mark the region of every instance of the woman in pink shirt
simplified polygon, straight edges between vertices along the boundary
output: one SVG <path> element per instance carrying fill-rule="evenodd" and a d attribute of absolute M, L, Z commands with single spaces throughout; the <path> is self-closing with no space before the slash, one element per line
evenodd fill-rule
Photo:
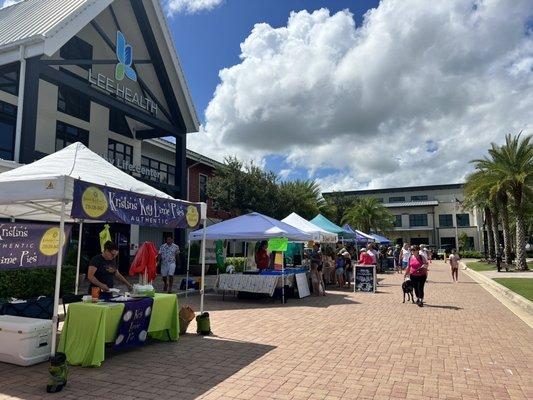
<path fill-rule="evenodd" d="M 415 294 L 417 298 L 417 303 L 419 307 L 423 307 L 424 293 L 424 286 L 427 279 L 428 267 L 428 262 L 426 258 L 420 254 L 420 248 L 417 244 L 411 247 L 411 255 L 409 259 L 408 267 L 406 269 L 405 276 L 409 276 L 414 288 Z"/>

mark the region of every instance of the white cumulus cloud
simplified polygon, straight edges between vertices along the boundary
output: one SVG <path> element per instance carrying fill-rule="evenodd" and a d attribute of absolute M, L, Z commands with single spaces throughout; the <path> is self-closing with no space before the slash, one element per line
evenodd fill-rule
<path fill-rule="evenodd" d="M 533 2 L 526 0 L 450 0 L 439 2 L 420 0 L 382 0 L 379 6 L 365 14 L 362 26 L 356 27 L 353 17 L 348 10 L 332 14 L 326 9 L 292 12 L 285 27 L 273 27 L 265 23 L 258 23 L 241 45 L 240 63 L 219 71 L 220 82 L 205 112 L 206 122 L 200 133 L 189 136 L 190 148 L 218 159 L 227 153 L 245 158 L 263 159 L 269 155 L 283 156 L 286 164 L 283 169 L 294 168 L 305 169 L 310 177 L 318 179 L 324 190 L 365 188 L 446 183 L 462 181 L 471 168 L 467 161 L 482 156 L 491 141 L 501 142 L 507 133 L 533 133 Z"/>
<path fill-rule="evenodd" d="M 4 0 L 0 8 L 4 8 L 15 4 L 21 1 L 22 0 Z"/>
<path fill-rule="evenodd" d="M 213 9 L 221 4 L 225 0 L 167 0 L 167 8 L 170 13 L 186 13 L 193 14 L 205 10 L 209 10 Z"/>

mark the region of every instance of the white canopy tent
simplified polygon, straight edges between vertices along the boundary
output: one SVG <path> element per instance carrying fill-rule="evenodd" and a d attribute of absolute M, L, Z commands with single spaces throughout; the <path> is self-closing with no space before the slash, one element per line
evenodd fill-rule
<path fill-rule="evenodd" d="M 284 222 L 275 219 L 256 212 L 247 214 L 218 223 L 211 226 L 206 229 L 193 231 L 189 235 L 189 250 L 190 248 L 190 242 L 196 240 L 203 240 L 204 246 L 203 254 L 205 254 L 205 240 L 266 240 L 276 238 L 286 238 L 290 241 L 305 241 L 314 240 L 312 235 Z M 202 271 L 201 291 L 202 295 L 204 290 L 205 270 L 205 260 L 203 260 Z M 285 300 L 284 285 L 282 289 L 283 303 Z M 203 309 L 203 295 L 201 301 L 201 309 Z M 187 284 L 188 280 L 189 263 L 187 269 Z M 284 273 L 284 266 L 282 270 Z"/>
<path fill-rule="evenodd" d="M 324 243 L 337 243 L 338 239 L 338 235 L 327 231 L 319 227 L 308 221 L 296 213 L 294 212 L 288 216 L 281 221 L 286 223 L 298 229 L 311 235 L 313 238 L 312 240 L 317 242 Z"/>
<path fill-rule="evenodd" d="M 74 186 L 76 180 L 163 199 L 174 200 L 171 196 L 144 183 L 117 168 L 82 144 L 78 142 L 30 164 L 0 174 L 0 217 L 4 218 L 59 222 L 59 248 L 63 249 L 65 241 L 64 232 L 64 222 L 84 222 L 75 220 L 70 217 L 72 209 Z M 54 301 L 52 343 L 52 354 L 54 354 L 56 346 L 58 308 L 63 251 L 58 251 Z M 205 203 L 201 203 L 200 218 L 205 227 L 206 214 L 207 208 Z M 76 290 L 78 286 L 79 267 L 81 244 L 81 225 L 78 252 Z M 205 254 L 205 242 L 202 246 Z M 206 256 L 202 254 L 202 262 Z"/>

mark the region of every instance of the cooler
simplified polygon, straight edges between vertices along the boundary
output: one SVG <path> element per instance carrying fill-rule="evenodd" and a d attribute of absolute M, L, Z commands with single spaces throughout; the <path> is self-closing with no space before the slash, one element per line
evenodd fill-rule
<path fill-rule="evenodd" d="M 21 317 L 8 315 L 0 315 L 0 361 L 23 366 L 32 365 L 49 360 L 51 349 L 52 320 Z"/>

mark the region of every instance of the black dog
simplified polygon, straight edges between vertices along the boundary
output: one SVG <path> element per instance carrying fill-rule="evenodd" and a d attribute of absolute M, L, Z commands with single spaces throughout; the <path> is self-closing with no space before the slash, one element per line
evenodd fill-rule
<path fill-rule="evenodd" d="M 414 288 L 412 283 L 410 279 L 406 279 L 402 284 L 403 296 L 403 303 L 405 303 L 405 297 L 407 293 L 407 299 L 409 302 L 409 295 L 413 304 L 415 303 L 414 298 L 414 294 L 413 292 Z"/>

